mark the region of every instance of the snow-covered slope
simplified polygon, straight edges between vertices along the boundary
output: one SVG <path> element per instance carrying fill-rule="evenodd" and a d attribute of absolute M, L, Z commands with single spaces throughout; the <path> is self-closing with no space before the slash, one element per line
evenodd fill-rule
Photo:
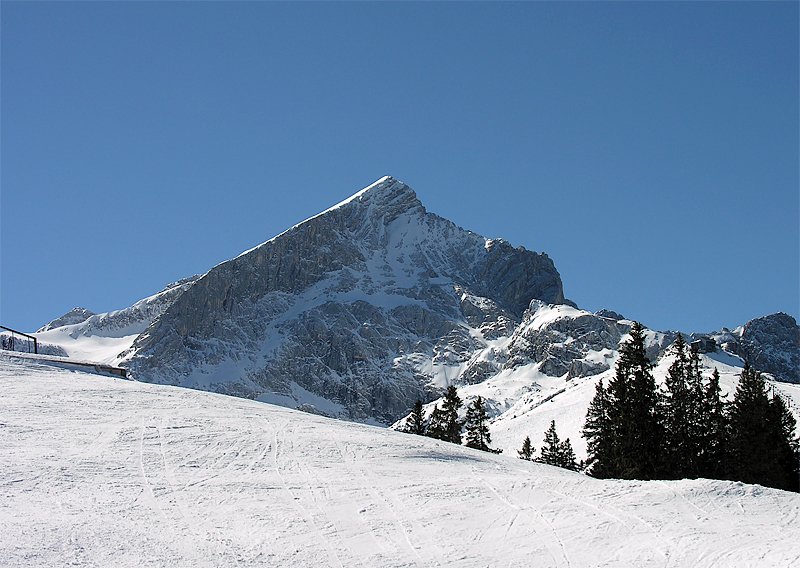
<path fill-rule="evenodd" d="M 35 335 L 42 344 L 55 346 L 72 358 L 106 364 L 117 365 L 130 355 L 129 351 L 135 339 L 155 321 L 198 277 L 194 276 L 171 284 L 161 291 L 137 302 L 130 307 L 105 313 L 95 314 L 84 308 L 76 308 L 42 327 Z"/>
<path fill-rule="evenodd" d="M 168 386 L 152 385 L 72 372 L 0 354 L 0 560 L 4 567 L 85 566 L 219 566 L 374 567 L 445 566 L 457 568 L 496 566 L 580 567 L 789 567 L 800 560 L 800 495 L 760 487 L 720 481 L 643 482 L 600 480 L 503 455 L 497 456 L 397 432 L 333 420 L 252 401 Z"/>
<path fill-rule="evenodd" d="M 40 328 L 36 332 L 43 332 L 63 326 L 79 324 L 85 321 L 92 316 L 97 315 L 93 312 L 83 307 L 76 307 L 63 315 L 51 321 Z"/>

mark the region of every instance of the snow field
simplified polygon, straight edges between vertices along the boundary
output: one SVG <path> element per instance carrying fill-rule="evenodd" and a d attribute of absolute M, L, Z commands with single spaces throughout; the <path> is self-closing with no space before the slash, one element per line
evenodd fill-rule
<path fill-rule="evenodd" d="M 399 567 L 404 566 L 669 567 L 792 566 L 800 562 L 800 496 L 760 487 L 720 481 L 642 482 L 604 481 L 503 455 L 497 456 L 389 430 L 328 419 L 262 403 L 174 387 L 138 383 L 53 367 L 36 361 L 0 355 L 0 513 L 0 557 L 2 566 L 270 566 Z"/>

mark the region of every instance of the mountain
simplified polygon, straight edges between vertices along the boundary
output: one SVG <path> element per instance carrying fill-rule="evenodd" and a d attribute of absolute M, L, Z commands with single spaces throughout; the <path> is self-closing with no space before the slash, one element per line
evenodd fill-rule
<path fill-rule="evenodd" d="M 386 425 L 403 418 L 417 399 L 434 403 L 447 385 L 456 385 L 465 400 L 480 396 L 487 401 L 497 445 L 512 451 L 527 434 L 534 439 L 556 418 L 562 436 L 570 436 L 579 455 L 583 449 L 579 431 L 596 382 L 612 374 L 619 346 L 633 323 L 611 309 L 590 313 L 565 300 L 560 276 L 548 255 L 514 247 L 500 239 L 487 239 L 427 211 L 409 186 L 387 176 L 340 203 L 199 276 L 186 279 L 124 310 L 92 315 L 79 322 L 53 327 L 58 323 L 83 319 L 83 313 L 68 314 L 45 327 L 39 338 L 77 357 L 127 366 L 136 379 L 226 393 L 340 418 Z M 800 329 L 791 315 L 773 313 L 732 330 L 686 335 L 704 352 L 702 360 L 707 372 L 718 366 L 726 389 L 733 391 L 744 360 L 781 381 L 800 383 Z M 669 361 L 667 349 L 679 332 L 647 331 L 648 353 L 663 376 Z"/>
<path fill-rule="evenodd" d="M 777 313 L 752 320 L 732 332 L 725 330 L 708 335 L 716 344 L 724 346 L 725 350 L 740 356 L 756 368 L 788 382 L 800 383 L 800 328 L 794 318 L 784 313 Z"/>
<path fill-rule="evenodd" d="M 564 302 L 561 279 L 549 257 L 479 236 L 427 211 L 409 186 L 387 176 L 339 204 L 227 262 L 220 264 L 194 282 L 134 343 L 128 365 L 138 380 L 165 382 L 297 406 L 304 404 L 326 414 L 357 420 L 390 423 L 407 410 L 416 398 L 430 399 L 437 389 L 456 377 L 473 352 L 513 330 L 533 297 L 552 303 Z"/>
<path fill-rule="evenodd" d="M 189 568 L 229 566 L 366 567 L 445 566 L 455 568 L 526 566 L 549 568 L 604 566 L 699 568 L 718 566 L 793 567 L 800 553 L 800 495 L 754 485 L 705 479 L 659 482 L 603 480 L 502 454 L 498 456 L 433 440 L 216 394 L 88 374 L 0 353 L 0 469 L 2 476 L 0 563 L 6 568 L 38 566 L 177 566 Z"/>

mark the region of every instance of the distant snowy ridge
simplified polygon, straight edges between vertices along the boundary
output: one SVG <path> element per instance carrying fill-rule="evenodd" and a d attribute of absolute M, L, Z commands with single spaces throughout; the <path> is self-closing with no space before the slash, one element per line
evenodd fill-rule
<path fill-rule="evenodd" d="M 137 302 L 128 308 L 96 314 L 84 308 L 76 308 L 59 318 L 42 327 L 35 335 L 44 344 L 54 345 L 73 358 L 90 360 L 106 364 L 118 364 L 125 359 L 134 340 L 162 314 L 166 308 L 193 284 L 198 276 L 193 276 L 168 285 L 164 290 Z"/>
<path fill-rule="evenodd" d="M 85 321 L 96 313 L 82 307 L 75 307 L 67 313 L 43 326 L 37 330 L 38 333 L 49 331 L 49 330 L 68 325 L 73 325 L 81 323 Z"/>
<path fill-rule="evenodd" d="M 490 368 L 481 380 L 457 382 L 459 394 L 466 406 L 479 396 L 483 399 L 490 417 L 490 427 L 494 446 L 515 453 L 526 436 L 530 436 L 534 446 L 540 447 L 551 420 L 555 420 L 561 439 L 569 437 L 579 459 L 586 458 L 586 443 L 581 433 L 589 404 L 595 393 L 595 386 L 601 379 L 607 384 L 614 375 L 619 345 L 627 340 L 632 321 L 613 319 L 563 305 L 547 305 L 535 300 L 510 338 L 499 341 L 491 350 L 491 363 L 484 363 Z M 737 354 L 719 348 L 700 355 L 702 373 L 707 378 L 715 369 L 719 372 L 723 395 L 732 400 L 744 362 Z M 654 332 L 646 329 L 646 346 L 648 355 L 655 364 L 654 374 L 658 383 L 662 385 L 673 359 L 668 349 L 676 337 L 676 332 Z M 800 385 L 776 381 L 768 374 L 773 389 L 784 397 L 800 423 Z M 441 400 L 437 399 L 424 406 L 428 415 Z M 405 428 L 405 417 L 392 425 L 396 430 Z M 476 359 L 480 360 L 484 354 L 478 352 Z"/>

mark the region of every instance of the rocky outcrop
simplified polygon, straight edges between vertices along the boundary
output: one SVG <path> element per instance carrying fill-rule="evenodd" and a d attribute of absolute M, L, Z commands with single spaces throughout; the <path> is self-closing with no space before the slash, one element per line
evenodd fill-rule
<path fill-rule="evenodd" d="M 739 354 L 755 368 L 771 374 L 779 380 L 796 383 L 800 383 L 800 328 L 794 318 L 784 313 L 777 313 L 749 321 L 743 328 L 739 340 Z"/>
<path fill-rule="evenodd" d="M 511 369 L 530 363 L 539 363 L 541 372 L 554 377 L 566 375 L 570 378 L 591 376 L 609 369 L 612 356 L 622 336 L 630 330 L 630 322 L 617 321 L 568 306 L 549 306 L 539 300 L 533 300 L 520 325 L 512 338 L 504 368 Z"/>
<path fill-rule="evenodd" d="M 118 337 L 140 333 L 150 325 L 182 294 L 193 284 L 197 277 L 193 276 L 168 285 L 165 289 L 154 295 L 139 301 L 127 308 L 99 314 L 92 315 L 78 325 L 71 326 L 70 333 L 74 338 L 79 335 L 90 336 Z"/>

